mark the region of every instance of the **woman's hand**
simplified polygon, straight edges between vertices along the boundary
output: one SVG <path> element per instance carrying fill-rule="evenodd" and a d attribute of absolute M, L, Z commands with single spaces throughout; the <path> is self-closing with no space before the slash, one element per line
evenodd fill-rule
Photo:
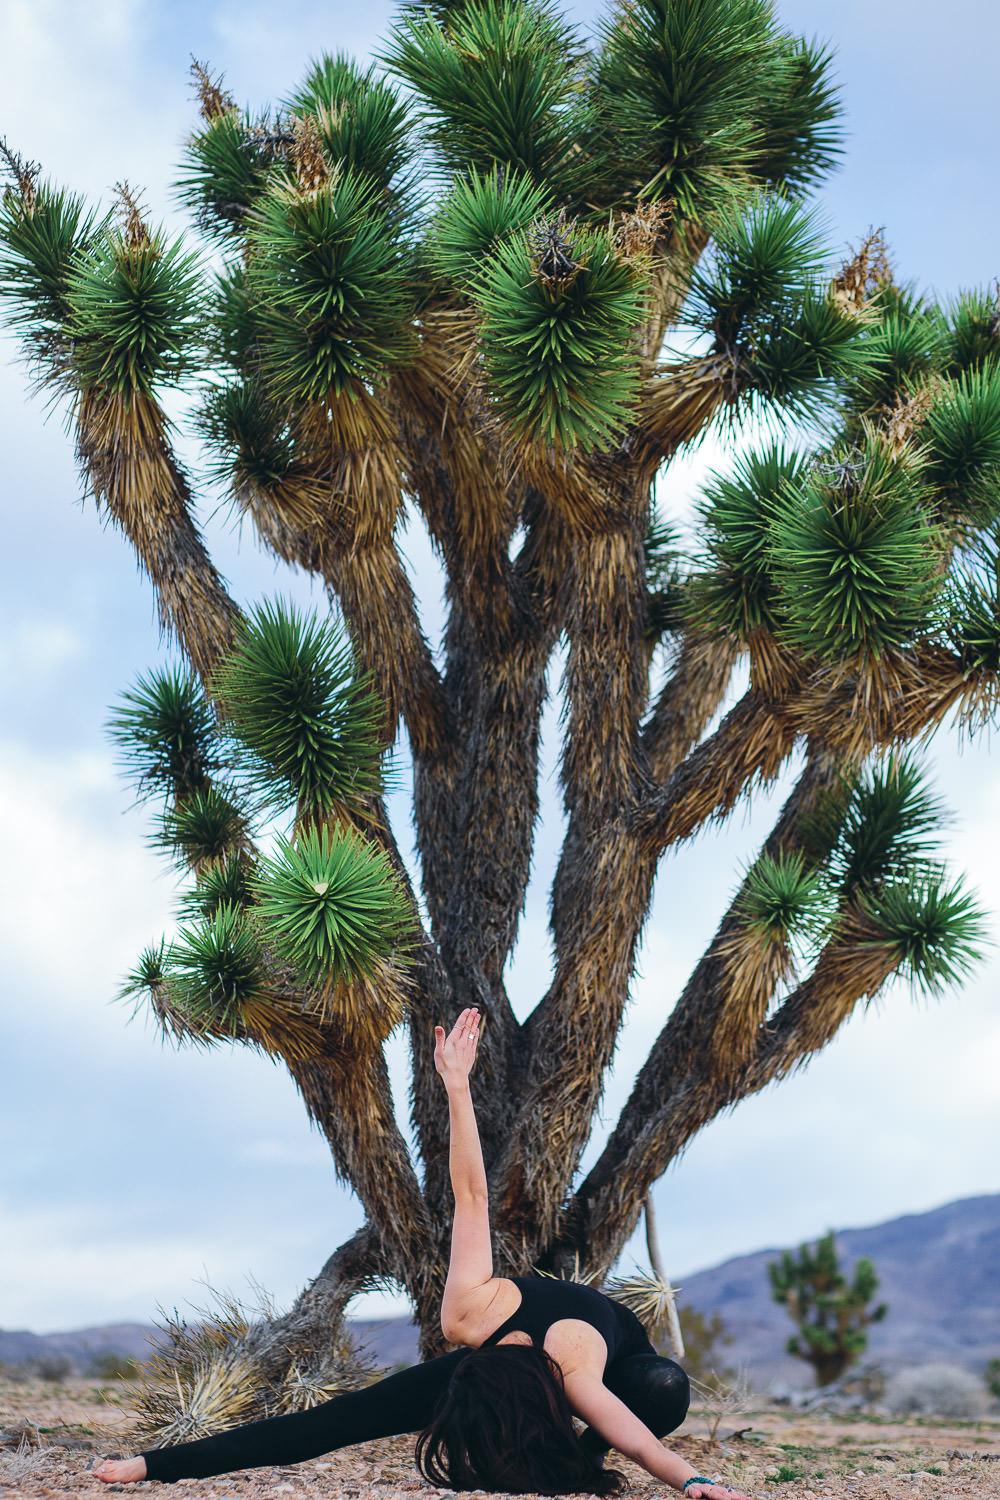
<path fill-rule="evenodd" d="M 743 1492 L 715 1483 L 713 1484 L 690 1484 L 682 1493 L 691 1500 L 750 1500 Z"/>
<path fill-rule="evenodd" d="M 447 1088 L 466 1083 L 475 1060 L 479 1036 L 480 1015 L 477 1007 L 469 1007 L 462 1011 L 451 1033 L 446 1037 L 443 1027 L 435 1026 L 435 1040 L 434 1063 Z"/>

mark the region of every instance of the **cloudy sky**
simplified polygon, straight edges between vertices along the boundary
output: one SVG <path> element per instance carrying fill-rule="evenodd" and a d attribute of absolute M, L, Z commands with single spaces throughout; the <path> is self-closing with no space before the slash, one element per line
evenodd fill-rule
<path fill-rule="evenodd" d="M 282 1070 L 240 1051 L 176 1052 L 112 997 L 139 949 L 170 927 L 174 880 L 146 845 L 147 824 L 119 780 L 103 727 L 108 706 L 137 673 L 164 658 L 151 594 L 125 544 L 84 504 L 60 414 L 25 396 L 25 375 L 9 338 L 0 343 L 0 487 L 4 525 L 0 564 L 0 879 L 0 1327 L 46 1331 L 155 1315 L 156 1308 L 200 1301 L 206 1282 L 243 1293 L 252 1277 L 285 1305 L 362 1218 L 356 1198 L 335 1182 L 326 1151 Z M 725 1257 L 1000 1189 L 995 1081 L 1000 1074 L 999 951 L 964 989 L 930 1004 L 893 989 L 797 1077 L 711 1125 L 655 1189 L 666 1263 L 677 1279 Z M 390 21 L 390 2 L 190 0 L 0 0 L 0 132 L 55 179 L 106 203 L 117 179 L 142 188 L 152 215 L 181 227 L 168 190 L 180 147 L 195 118 L 186 75 L 191 54 L 223 70 L 236 97 L 256 105 L 281 97 L 321 51 L 371 52 Z M 1000 30 L 993 0 L 778 1 L 786 24 L 836 44 L 849 134 L 842 168 L 821 192 L 833 255 L 883 224 L 901 275 L 945 296 L 997 277 L 995 60 Z M 778 791 L 664 863 L 626 1030 L 603 1106 L 608 1124 L 726 903 L 740 867 L 767 829 Z M 984 739 L 972 745 L 943 734 L 927 759 L 954 816 L 948 853 L 999 914 L 1000 775 Z M 545 986 L 545 884 L 558 847 L 555 716 L 546 733 L 548 815 L 511 985 L 519 1015 L 527 1014 Z M 279 592 L 320 605 L 307 580 L 276 569 L 206 496 L 200 520 L 240 602 Z M 672 470 L 663 505 L 682 521 L 708 465 L 732 460 L 717 443 Z M 412 530 L 406 548 L 432 636 L 440 624 L 440 582 L 425 538 Z M 405 1115 L 407 1065 L 402 1038 L 391 1043 L 394 1085 Z M 371 1295 L 354 1306 L 369 1317 L 403 1309 L 401 1300 Z M 599 11 L 591 0 L 568 6 L 584 27 Z M 396 798 L 396 824 L 406 838 L 406 800 Z M 622 1264 L 644 1259 L 638 1236 Z"/>

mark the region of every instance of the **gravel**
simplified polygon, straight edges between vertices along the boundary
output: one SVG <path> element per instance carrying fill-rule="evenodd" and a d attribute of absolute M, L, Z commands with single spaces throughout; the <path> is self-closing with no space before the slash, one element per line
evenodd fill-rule
<path fill-rule="evenodd" d="M 701 1472 L 712 1473 L 760 1500 L 950 1500 L 964 1496 L 1000 1500 L 1000 1421 L 936 1423 L 928 1419 L 838 1419 L 763 1408 L 741 1418 L 741 1430 L 709 1442 L 707 1423 L 696 1410 L 670 1444 Z M 184 1480 L 175 1485 L 103 1486 L 91 1474 L 101 1457 L 130 1451 L 127 1445 L 128 1415 L 118 1404 L 122 1388 L 78 1380 L 62 1384 L 0 1380 L 0 1496 L 53 1497 L 135 1492 L 146 1500 L 270 1500 L 281 1495 L 306 1500 L 429 1500 L 450 1493 L 427 1486 L 413 1466 L 413 1437 L 400 1437 L 357 1445 L 296 1466 L 245 1471 L 205 1480 Z M 613 1453 L 607 1461 L 627 1474 L 629 1500 L 653 1500 L 672 1493 L 628 1460 Z M 486 1492 L 472 1492 L 473 1500 L 487 1500 Z"/>

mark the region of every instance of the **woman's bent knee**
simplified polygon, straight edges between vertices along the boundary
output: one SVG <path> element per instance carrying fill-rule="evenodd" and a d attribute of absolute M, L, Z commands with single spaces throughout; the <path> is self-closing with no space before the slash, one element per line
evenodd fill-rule
<path fill-rule="evenodd" d="M 682 1423 L 687 1413 L 690 1401 L 690 1384 L 686 1372 L 673 1360 L 652 1353 L 635 1355 L 620 1361 L 605 1375 L 605 1382 L 658 1438 L 672 1431 Z"/>

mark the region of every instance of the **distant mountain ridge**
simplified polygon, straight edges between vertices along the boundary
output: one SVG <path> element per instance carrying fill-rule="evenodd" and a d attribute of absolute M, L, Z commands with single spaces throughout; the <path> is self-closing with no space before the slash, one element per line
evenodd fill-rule
<path fill-rule="evenodd" d="M 980 1371 L 990 1357 L 1000 1356 L 1000 1194 L 964 1199 L 923 1214 L 908 1215 L 870 1227 L 837 1231 L 838 1248 L 848 1266 L 863 1255 L 873 1259 L 880 1279 L 879 1298 L 889 1303 L 888 1317 L 870 1330 L 869 1354 L 890 1367 L 929 1360 L 948 1360 Z M 783 1354 L 792 1325 L 783 1309 L 771 1300 L 765 1266 L 784 1246 L 734 1258 L 683 1280 L 679 1300 L 709 1314 L 719 1312 L 734 1340 L 721 1354 L 726 1365 L 747 1365 L 758 1385 L 780 1378 L 801 1385 L 809 1384 L 809 1368 Z M 44 1356 L 67 1355 L 83 1368 L 96 1356 L 111 1353 L 144 1358 L 155 1329 L 140 1324 L 125 1323 L 43 1336 L 24 1331 L 0 1332 L 0 1362 L 17 1364 Z M 418 1358 L 417 1329 L 407 1317 L 382 1320 L 352 1320 L 352 1327 L 382 1366 L 414 1363 Z"/>

